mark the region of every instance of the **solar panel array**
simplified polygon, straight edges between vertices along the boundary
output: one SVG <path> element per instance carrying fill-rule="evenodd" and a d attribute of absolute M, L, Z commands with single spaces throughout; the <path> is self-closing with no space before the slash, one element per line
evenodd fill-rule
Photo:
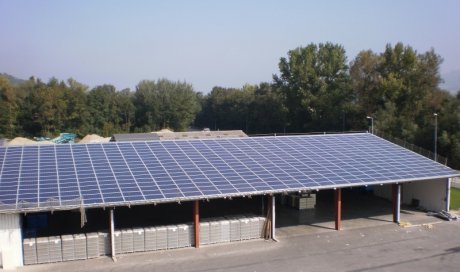
<path fill-rule="evenodd" d="M 32 210 L 67 209 L 77 206 L 89 207 L 173 201 L 276 192 L 320 189 L 444 177 L 457 176 L 458 172 L 370 134 L 350 134 L 222 139 L 106 143 L 94 144 L 50 145 L 12 147 L 0 148 L 0 212 Z"/>

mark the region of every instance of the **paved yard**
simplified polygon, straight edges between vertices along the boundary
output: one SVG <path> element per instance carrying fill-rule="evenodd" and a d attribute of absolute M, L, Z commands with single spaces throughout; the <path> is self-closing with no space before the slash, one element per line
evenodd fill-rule
<path fill-rule="evenodd" d="M 117 262 L 113 262 L 110 258 L 103 258 L 83 261 L 23 267 L 19 271 L 125 271 L 276 271 L 420 271 L 460 271 L 460 222 L 446 222 L 433 219 L 433 223 L 414 225 L 407 227 L 401 227 L 388 222 L 384 222 L 377 226 L 355 228 L 339 231 L 327 230 L 319 233 L 311 232 L 280 232 L 279 242 L 261 241 L 244 242 L 232 244 L 203 247 L 199 249 L 190 248 L 177 250 L 127 255 L 119 257 Z"/>

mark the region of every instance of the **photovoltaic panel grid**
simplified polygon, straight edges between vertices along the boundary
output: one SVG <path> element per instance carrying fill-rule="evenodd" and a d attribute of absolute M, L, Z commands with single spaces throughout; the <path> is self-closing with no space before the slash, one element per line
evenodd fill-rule
<path fill-rule="evenodd" d="M 320 189 L 389 183 L 458 176 L 458 172 L 373 135 L 366 133 L 299 136 L 163 141 L 57 145 L 23 146 L 0 148 L 0 212 L 31 211 L 134 204 L 153 203 L 277 192 Z"/>

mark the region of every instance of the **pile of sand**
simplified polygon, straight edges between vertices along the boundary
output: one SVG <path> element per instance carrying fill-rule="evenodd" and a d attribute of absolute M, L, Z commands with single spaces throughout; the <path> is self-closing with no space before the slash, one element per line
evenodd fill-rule
<path fill-rule="evenodd" d="M 42 141 L 38 142 L 33 140 L 22 137 L 17 137 L 8 142 L 8 145 L 29 145 L 46 144 L 54 144 L 53 142 L 47 141 Z"/>
<path fill-rule="evenodd" d="M 162 129 L 159 131 L 156 132 L 165 133 L 174 133 L 172 130 L 165 128 L 163 129 Z"/>
<path fill-rule="evenodd" d="M 110 137 L 106 137 L 106 138 L 100 136 L 96 134 L 88 134 L 77 143 L 93 143 L 108 142 L 110 141 Z"/>

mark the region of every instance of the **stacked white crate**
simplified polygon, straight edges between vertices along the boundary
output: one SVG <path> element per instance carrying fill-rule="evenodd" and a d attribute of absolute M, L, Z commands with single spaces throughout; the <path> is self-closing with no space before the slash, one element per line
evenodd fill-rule
<path fill-rule="evenodd" d="M 83 259 L 87 259 L 87 251 L 86 238 L 85 234 L 74 234 L 74 248 L 75 258 L 76 260 Z"/>
<path fill-rule="evenodd" d="M 221 227 L 221 242 L 230 242 L 231 233 L 230 228 L 230 221 L 224 218 L 223 217 L 220 221 Z"/>
<path fill-rule="evenodd" d="M 75 260 L 75 256 L 74 239 L 73 235 L 62 235 L 61 237 L 62 249 L 62 253 L 63 261 L 68 261 Z"/>
<path fill-rule="evenodd" d="M 200 223 L 199 234 L 200 240 L 200 244 L 205 245 L 210 243 L 210 222 L 206 220 L 201 222 Z"/>
<path fill-rule="evenodd" d="M 114 244 L 115 250 L 114 248 L 115 254 L 119 254 L 122 253 L 122 238 L 121 231 L 115 230 L 113 234 L 114 240 Z"/>
<path fill-rule="evenodd" d="M 147 227 L 145 228 L 144 229 L 144 243 L 145 251 L 150 251 L 157 250 L 156 241 L 157 240 L 156 236 L 156 228 L 154 227 Z"/>
<path fill-rule="evenodd" d="M 24 264 L 27 265 L 32 264 L 36 264 L 37 262 L 37 256 L 36 243 L 36 239 L 34 238 L 27 238 L 23 240 L 23 246 L 24 260 Z"/>
<path fill-rule="evenodd" d="M 265 222 L 266 218 L 264 217 L 258 217 L 259 221 L 259 237 L 257 238 L 262 238 L 264 237 L 263 232 L 264 232 Z"/>
<path fill-rule="evenodd" d="M 122 248 L 121 252 L 124 253 L 132 253 L 133 251 L 133 233 L 132 229 L 123 229 L 122 231 L 121 229 L 122 243 Z"/>
<path fill-rule="evenodd" d="M 192 229 L 190 224 L 179 224 L 181 225 L 177 225 L 178 231 L 178 247 L 189 247 L 192 245 L 192 241 L 191 236 L 192 234 L 191 229 Z"/>
<path fill-rule="evenodd" d="M 176 225 L 169 225 L 171 226 L 167 226 L 167 248 L 170 249 L 177 248 L 178 246 L 178 229 Z"/>
<path fill-rule="evenodd" d="M 50 259 L 49 252 L 49 241 L 48 237 L 40 237 L 36 239 L 37 251 L 37 263 L 49 263 Z"/>
<path fill-rule="evenodd" d="M 166 226 L 158 226 L 160 227 L 156 227 L 156 249 L 158 250 L 167 249 L 168 247 L 168 231 Z"/>
<path fill-rule="evenodd" d="M 48 237 L 49 241 L 49 261 L 52 262 L 60 262 L 63 260 L 62 257 L 62 253 L 61 240 L 60 236 L 50 236 L 52 237 Z"/>
<path fill-rule="evenodd" d="M 98 237 L 99 255 L 101 256 L 110 255 L 111 253 L 111 244 L 109 234 L 106 232 L 98 232 Z"/>
<path fill-rule="evenodd" d="M 133 235 L 133 251 L 136 252 L 140 252 L 145 251 L 145 232 L 143 228 L 134 228 L 132 229 Z"/>
<path fill-rule="evenodd" d="M 212 244 L 221 242 L 222 234 L 221 226 L 220 221 L 219 221 L 215 219 L 215 220 L 210 221 L 210 243 Z"/>
<path fill-rule="evenodd" d="M 240 222 L 241 240 L 244 240 L 251 239 L 251 223 L 249 218 L 244 217 L 240 217 L 239 220 Z"/>
<path fill-rule="evenodd" d="M 260 238 L 260 231 L 259 218 L 257 217 L 251 217 L 250 219 L 249 217 L 250 223 L 250 239 L 255 239 Z"/>
<path fill-rule="evenodd" d="M 234 216 L 227 217 L 227 218 L 230 224 L 230 241 L 240 241 L 241 239 L 241 224 L 239 218 Z"/>
<path fill-rule="evenodd" d="M 86 236 L 87 254 L 87 258 L 95 258 L 99 256 L 100 255 L 99 244 L 99 237 L 98 233 L 92 232 L 94 233 L 87 233 Z"/>

